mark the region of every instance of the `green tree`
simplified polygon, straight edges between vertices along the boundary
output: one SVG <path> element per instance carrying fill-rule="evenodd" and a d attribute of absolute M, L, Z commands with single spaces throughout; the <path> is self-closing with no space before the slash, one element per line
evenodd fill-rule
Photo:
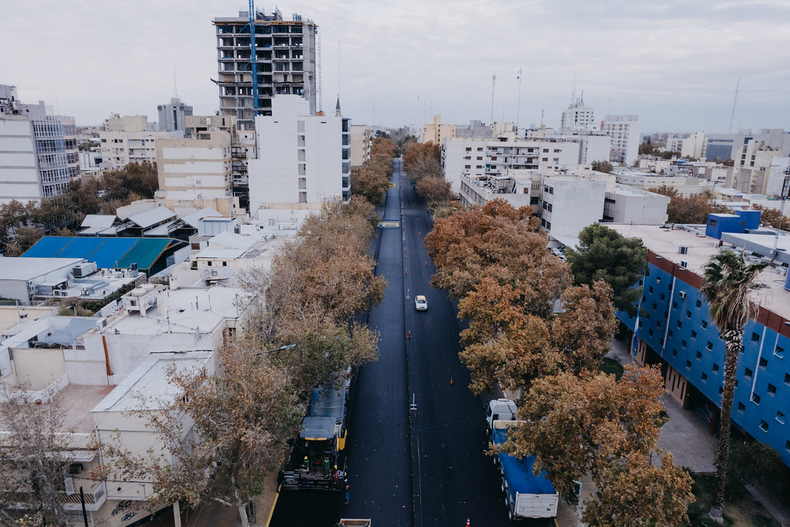
<path fill-rule="evenodd" d="M 722 523 L 722 514 L 730 454 L 731 416 L 738 361 L 738 356 L 742 348 L 744 326 L 756 312 L 757 307 L 750 298 L 752 284 L 766 264 L 746 264 L 742 258 L 732 250 L 724 250 L 711 257 L 703 269 L 703 282 L 701 290 L 709 302 L 710 319 L 716 324 L 720 337 L 725 343 L 725 358 L 720 427 L 720 438 L 716 455 L 717 483 L 710 513 L 712 519 Z"/>
<path fill-rule="evenodd" d="M 579 233 L 579 243 L 576 249 L 566 248 L 566 258 L 570 264 L 577 284 L 591 284 L 597 280 L 605 280 L 612 288 L 614 296 L 613 302 L 616 307 L 632 316 L 636 314 L 637 308 L 635 304 L 642 294 L 642 287 L 633 287 L 644 274 L 647 264 L 647 250 L 639 238 L 626 238 L 614 230 L 600 224 L 590 224 Z"/>
<path fill-rule="evenodd" d="M 611 173 L 613 169 L 613 165 L 608 161 L 605 161 L 593 161 L 591 164 L 592 170 L 605 173 Z"/>

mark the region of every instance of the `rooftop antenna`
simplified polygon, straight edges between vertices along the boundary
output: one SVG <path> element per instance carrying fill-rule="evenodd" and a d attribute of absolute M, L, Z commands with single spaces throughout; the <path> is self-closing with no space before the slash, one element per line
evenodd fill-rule
<path fill-rule="evenodd" d="M 729 132 L 731 133 L 732 132 L 732 128 L 736 107 L 739 88 L 740 77 L 738 77 L 736 84 L 735 94 L 734 98 L 732 111 L 731 115 L 731 119 L 729 127 Z"/>
<path fill-rule="evenodd" d="M 178 94 L 177 83 L 177 73 L 176 66 L 174 63 L 174 96 L 175 98 L 179 98 Z"/>
<path fill-rule="evenodd" d="M 491 105 L 490 122 L 493 126 L 494 118 L 494 107 L 495 87 L 496 75 L 493 75 L 492 84 L 492 98 Z"/>
<path fill-rule="evenodd" d="M 544 125 L 544 114 L 545 110 L 543 108 L 541 111 L 541 129 Z"/>
<path fill-rule="evenodd" d="M 576 71 L 574 71 L 572 85 L 572 92 L 571 105 L 575 104 L 576 80 Z"/>
<path fill-rule="evenodd" d="M 522 70 L 521 67 L 518 71 L 517 81 L 519 81 L 519 85 L 517 103 L 516 129 L 518 129 L 520 118 L 520 101 L 521 97 L 522 77 Z"/>

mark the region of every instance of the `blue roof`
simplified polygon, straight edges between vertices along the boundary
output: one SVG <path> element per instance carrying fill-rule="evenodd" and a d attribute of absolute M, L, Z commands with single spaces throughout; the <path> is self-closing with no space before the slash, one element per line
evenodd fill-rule
<path fill-rule="evenodd" d="M 137 263 L 140 270 L 149 271 L 157 263 L 164 252 L 175 245 L 180 245 L 184 243 L 174 239 L 132 238 L 76 237 L 55 237 L 47 236 L 40 240 L 21 256 L 24 257 L 65 258 L 82 258 L 95 263 L 100 269 L 129 268 L 131 263 Z"/>
<path fill-rule="evenodd" d="M 99 268 L 106 268 L 108 269 L 115 268 L 117 264 L 123 257 L 137 242 L 139 238 L 101 238 L 104 242 L 97 251 L 92 254 L 90 260 L 95 262 Z"/>
<path fill-rule="evenodd" d="M 75 238 L 67 245 L 63 249 L 57 256 L 59 258 L 87 258 L 87 256 L 93 254 L 102 244 L 107 238 Z"/>
<path fill-rule="evenodd" d="M 62 237 L 46 236 L 42 238 L 22 255 L 24 257 L 35 257 L 52 258 L 57 256 L 74 238 L 68 237 Z"/>
<path fill-rule="evenodd" d="M 508 454 L 499 454 L 500 462 L 503 470 L 509 482 L 512 489 L 519 493 L 534 494 L 556 494 L 554 487 L 548 479 L 545 469 L 538 475 L 533 474 L 533 469 L 535 460 L 535 456 L 526 456 L 519 460 L 519 459 Z M 495 429 L 492 430 L 492 436 L 494 444 L 500 444 L 506 441 L 507 437 L 507 429 Z"/>

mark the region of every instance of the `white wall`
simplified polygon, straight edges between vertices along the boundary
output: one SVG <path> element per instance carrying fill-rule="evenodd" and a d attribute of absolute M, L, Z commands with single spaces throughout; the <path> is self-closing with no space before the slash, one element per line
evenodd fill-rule
<path fill-rule="evenodd" d="M 550 235 L 576 238 L 583 228 L 602 219 L 603 213 L 606 188 L 606 182 L 593 179 L 563 176 L 558 177 L 548 176 L 544 178 L 544 202 L 552 203 L 552 211 L 543 210 L 543 217 L 547 222 L 551 222 L 551 228 L 547 229 Z M 553 188 L 553 193 L 545 192 L 546 187 Z"/>
<path fill-rule="evenodd" d="M 13 199 L 25 203 L 32 200 L 37 201 L 41 199 L 41 193 L 37 165 L 37 160 L 31 125 L 27 117 L 5 116 L 0 119 L 0 205 L 10 203 Z"/>
<path fill-rule="evenodd" d="M 256 121 L 257 145 L 257 159 L 249 161 L 248 167 L 250 200 L 250 210 L 253 214 L 262 206 L 302 205 L 318 208 L 324 201 L 342 197 L 342 117 L 309 115 L 309 104 L 303 97 L 292 95 L 282 95 L 273 99 L 273 116 L 257 116 Z M 305 184 L 303 189 L 299 187 L 300 177 Z M 300 166 L 304 166 L 304 175 L 299 174 Z M 304 136 L 304 146 L 299 140 Z"/>

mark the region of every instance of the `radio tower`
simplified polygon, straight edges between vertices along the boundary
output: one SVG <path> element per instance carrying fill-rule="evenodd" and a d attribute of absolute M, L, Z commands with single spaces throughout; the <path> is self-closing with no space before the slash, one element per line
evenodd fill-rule
<path fill-rule="evenodd" d="M 494 117 L 494 105 L 495 87 L 496 75 L 493 75 L 492 86 L 492 95 L 491 108 L 490 119 L 490 123 L 493 127 Z"/>
<path fill-rule="evenodd" d="M 318 112 L 323 112 L 322 105 L 322 65 L 321 42 L 321 35 L 316 30 L 317 38 L 317 70 L 318 80 L 317 85 L 318 107 Z"/>

